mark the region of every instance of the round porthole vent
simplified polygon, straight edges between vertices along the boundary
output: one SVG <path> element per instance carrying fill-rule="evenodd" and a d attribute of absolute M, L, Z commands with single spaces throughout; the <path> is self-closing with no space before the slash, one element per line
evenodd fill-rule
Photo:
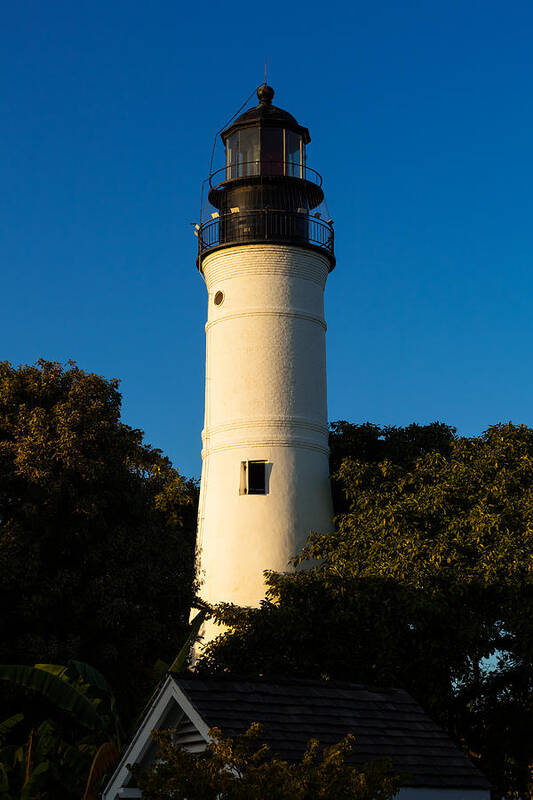
<path fill-rule="evenodd" d="M 215 306 L 219 306 L 223 303 L 224 299 L 224 293 L 221 291 L 217 291 L 214 297 L 214 302 Z"/>

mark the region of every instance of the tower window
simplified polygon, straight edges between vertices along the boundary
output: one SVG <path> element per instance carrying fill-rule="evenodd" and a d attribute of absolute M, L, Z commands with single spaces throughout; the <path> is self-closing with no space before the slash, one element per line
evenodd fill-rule
<path fill-rule="evenodd" d="M 224 293 L 221 291 L 217 291 L 214 297 L 214 304 L 219 307 L 222 303 L 224 299 Z"/>
<path fill-rule="evenodd" d="M 267 483 L 267 461 L 243 461 L 241 464 L 241 473 L 240 494 L 268 494 Z"/>

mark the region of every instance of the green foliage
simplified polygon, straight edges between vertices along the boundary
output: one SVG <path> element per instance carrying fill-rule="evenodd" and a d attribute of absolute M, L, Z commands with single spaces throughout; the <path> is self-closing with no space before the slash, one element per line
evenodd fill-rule
<path fill-rule="evenodd" d="M 84 793 L 82 800 L 97 800 L 93 789 L 100 779 L 105 775 L 109 774 L 118 761 L 121 753 L 113 742 L 104 742 L 98 749 L 93 759 L 89 773 Z"/>
<path fill-rule="evenodd" d="M 335 512 L 339 514 L 349 510 L 349 502 L 344 490 L 344 485 L 337 473 L 345 458 L 355 458 L 363 464 L 377 464 L 386 460 L 402 468 L 407 468 L 413 465 L 417 459 L 428 453 L 437 452 L 448 455 L 456 433 L 455 428 L 438 422 L 423 426 L 414 423 L 405 427 L 387 426 L 382 428 L 371 423 L 357 425 L 343 420 L 331 423 L 329 439 L 330 453 L 330 471 L 333 477 L 332 483 Z"/>
<path fill-rule="evenodd" d="M 329 440 L 330 450 L 330 462 L 333 475 L 346 458 L 355 458 L 365 463 L 379 463 L 386 460 L 403 467 L 412 466 L 418 458 L 432 452 L 439 452 L 445 455 L 449 455 L 452 443 L 456 437 L 456 428 L 437 421 L 427 425 L 411 424 L 405 427 L 390 426 L 380 427 L 371 423 L 355 424 L 342 420 L 331 423 Z"/>
<path fill-rule="evenodd" d="M 20 800 L 35 800 L 36 796 L 39 796 L 40 789 L 43 785 L 50 766 L 47 760 L 39 763 L 37 767 L 33 771 L 24 785 L 20 795 Z"/>
<path fill-rule="evenodd" d="M 14 727 L 23 720 L 24 716 L 22 713 L 18 713 L 0 723 L 0 745 L 6 736 L 11 730 Z"/>
<path fill-rule="evenodd" d="M 59 708 L 69 712 L 74 715 L 79 723 L 91 729 L 102 727 L 102 721 L 93 703 L 79 690 L 51 672 L 41 668 L 19 665 L 0 665 L 0 679 L 11 681 L 19 686 L 37 691 L 44 697 Z"/>
<path fill-rule="evenodd" d="M 121 397 L 117 381 L 84 372 L 72 363 L 66 366 L 42 360 L 35 365 L 18 367 L 0 361 L 0 607 L 10 610 L 0 618 L 3 661 L 15 663 L 90 661 L 118 687 L 123 704 L 133 704 L 149 689 L 154 651 L 169 659 L 185 636 L 192 593 L 197 486 L 183 479 L 161 452 L 143 443 L 143 433 L 120 422 Z M 128 663 L 128 681 L 123 680 L 123 664 Z"/>
<path fill-rule="evenodd" d="M 233 739 L 223 737 L 218 729 L 211 729 L 212 742 L 202 754 L 192 755 L 173 743 L 172 732 L 156 732 L 153 737 L 159 745 L 158 759 L 145 775 L 135 767 L 134 771 L 145 800 L 166 800 L 169 796 L 179 800 L 390 800 L 398 791 L 398 781 L 390 776 L 390 763 L 382 762 L 366 765 L 361 771 L 346 763 L 354 740 L 350 737 L 321 751 L 317 741 L 310 741 L 301 763 L 290 764 L 271 754 L 269 748 L 260 742 L 260 726 L 254 724 L 246 733 Z"/>
<path fill-rule="evenodd" d="M 112 691 L 104 677 L 89 665 L 76 661 L 66 665 L 37 665 L 33 667 L 0 665 L 0 678 L 10 681 L 20 689 L 28 689 L 45 699 L 55 717 L 46 719 L 30 731 L 26 741 L 18 747 L 12 745 L 0 748 L 0 790 L 0 800 L 12 800 L 16 797 L 27 800 L 40 796 L 68 800 L 78 800 L 85 786 L 84 800 L 95 800 L 93 788 L 118 760 L 120 724 L 116 712 L 116 704 Z M 5 738 L 21 719 L 19 714 L 0 725 L 0 734 Z"/>
<path fill-rule="evenodd" d="M 0 800 L 14 800 L 15 794 L 20 791 L 22 797 L 33 798 L 36 792 L 56 800 L 78 800 L 83 790 L 83 800 L 97 800 L 97 789 L 102 787 L 104 780 L 119 759 L 122 728 L 113 691 L 104 676 L 89 664 L 72 659 L 66 666 L 54 664 L 37 664 L 32 667 L 16 665 L 0 665 L 0 679 L 8 681 L 20 689 L 29 690 L 44 700 L 52 717 L 44 720 L 37 728 L 31 728 L 26 742 L 19 746 L 2 746 L 12 731 L 23 719 L 21 712 L 0 723 Z M 186 640 L 170 667 L 159 659 L 156 665 L 166 673 L 181 671 L 185 666 L 207 611 L 202 609 L 191 622 Z"/>
<path fill-rule="evenodd" d="M 14 663 L 0 668 L 0 706 L 25 712 L 0 726 L 0 800 L 46 792 L 57 800 L 93 796 L 93 788 L 119 749 L 122 733 L 115 696 L 102 672 L 118 687 L 121 714 L 131 721 L 152 686 L 152 667 L 155 651 L 170 660 L 189 631 L 188 619 L 193 587 L 197 485 L 183 479 L 161 452 L 143 443 L 143 433 L 120 422 L 121 399 L 117 381 L 84 372 L 71 362 L 66 366 L 41 360 L 36 365 L 17 367 L 0 361 L 0 606 L 7 610 L 0 620 L 3 659 Z M 39 661 L 34 667 L 14 666 Z"/>
<path fill-rule="evenodd" d="M 206 609 L 201 609 L 195 616 L 191 622 L 189 634 L 183 646 L 172 663 L 168 670 L 171 674 L 176 675 L 184 670 L 190 657 L 191 650 L 198 638 L 201 627 L 208 613 Z"/>
<path fill-rule="evenodd" d="M 74 659 L 69 662 L 68 671 L 75 675 L 88 686 L 92 686 L 108 697 L 112 699 L 114 695 L 112 688 L 104 676 L 99 671 L 89 664 Z"/>
<path fill-rule="evenodd" d="M 457 438 L 452 428 L 438 424 L 400 429 L 335 424 L 332 433 L 332 460 L 338 465 L 334 483 L 341 492 L 335 532 L 330 536 L 312 535 L 299 559 L 316 559 L 314 569 L 285 575 L 268 574 L 268 597 L 259 610 L 220 606 L 217 617 L 232 629 L 209 647 L 199 670 L 317 676 L 404 687 L 444 725 L 494 783 L 497 796 L 517 792 L 528 797 L 533 748 L 533 580 L 533 430 L 524 426 L 496 425 L 478 438 Z"/>
<path fill-rule="evenodd" d="M 533 572 L 533 431 L 524 426 L 500 425 L 491 428 L 481 437 L 474 439 L 461 438 L 454 441 L 447 456 L 435 450 L 417 459 L 413 465 L 405 468 L 388 459 L 378 463 L 366 463 L 354 458 L 344 460 L 337 474 L 351 510 L 339 520 L 337 532 L 333 537 L 313 537 L 307 552 L 340 568 L 349 563 L 349 573 L 362 577 L 381 575 L 418 588 L 437 578 L 448 578 L 458 583 L 475 580 L 484 586 L 520 586 Z"/>

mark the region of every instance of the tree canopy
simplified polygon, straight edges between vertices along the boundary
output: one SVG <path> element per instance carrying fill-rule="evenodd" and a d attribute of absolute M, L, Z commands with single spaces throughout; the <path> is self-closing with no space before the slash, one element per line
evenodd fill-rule
<path fill-rule="evenodd" d="M 497 791 L 529 795 L 533 754 L 533 716 L 531 705 L 533 674 L 533 430 L 524 426 L 496 425 L 477 438 L 457 437 L 453 428 L 439 424 L 398 429 L 337 423 L 332 429 L 332 457 L 338 514 L 333 535 L 312 534 L 298 560 L 315 559 L 313 569 L 292 574 L 267 574 L 267 599 L 258 610 L 221 606 L 216 615 L 231 629 L 209 646 L 200 670 L 316 676 L 403 687 L 436 716 L 494 783 Z"/>
<path fill-rule="evenodd" d="M 161 452 L 144 443 L 142 432 L 121 422 L 118 382 L 85 372 L 72 363 L 65 366 L 42 360 L 32 366 L 16 367 L 7 362 L 0 362 L 0 588 L 2 661 L 14 663 L 89 661 L 107 676 L 119 695 L 137 703 L 151 683 L 150 670 L 157 656 L 170 659 L 185 636 L 192 595 L 197 485 L 184 479 Z"/>
<path fill-rule="evenodd" d="M 199 671 L 327 677 L 405 688 L 442 723 L 494 783 L 496 796 L 531 796 L 533 753 L 533 429 L 510 424 L 493 426 L 477 438 L 458 437 L 454 429 L 441 423 L 401 428 L 333 423 L 331 449 L 336 523 L 333 535 L 312 534 L 295 565 L 313 564 L 312 568 L 284 574 L 267 574 L 267 598 L 258 610 L 221 605 L 215 614 L 230 629 L 208 647 Z M 156 657 L 169 661 L 189 633 L 187 622 L 194 589 L 194 551 L 197 486 L 180 475 L 161 452 L 144 443 L 142 432 L 121 423 L 118 383 L 69 365 L 41 360 L 36 365 L 17 367 L 0 361 L 0 585 L 2 660 L 13 664 L 89 662 L 108 677 L 123 708 L 143 705 Z"/>

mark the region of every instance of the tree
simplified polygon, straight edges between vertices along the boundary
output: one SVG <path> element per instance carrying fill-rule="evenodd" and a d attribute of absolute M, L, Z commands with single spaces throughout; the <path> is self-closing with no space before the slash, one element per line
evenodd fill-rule
<path fill-rule="evenodd" d="M 261 727 L 255 724 L 245 733 L 234 738 L 224 737 L 216 727 L 210 731 L 213 741 L 202 754 L 192 755 L 173 742 L 172 731 L 154 733 L 154 739 L 159 745 L 158 758 L 145 775 L 138 767 L 133 770 L 145 800 L 166 800 L 170 797 L 180 800 L 389 800 L 398 792 L 398 781 L 390 775 L 390 764 L 386 762 L 365 765 L 361 771 L 345 762 L 350 753 L 353 736 L 321 751 L 317 741 L 310 741 L 301 763 L 290 764 L 272 755 L 268 747 L 260 742 Z"/>
<path fill-rule="evenodd" d="M 123 703 L 137 704 L 150 685 L 154 653 L 170 659 L 186 633 L 193 586 L 197 486 L 183 478 L 162 453 L 143 442 L 143 433 L 120 422 L 121 395 L 116 381 L 85 372 L 71 362 L 66 366 L 42 360 L 35 365 L 15 367 L 7 362 L 0 363 L 0 606 L 6 611 L 0 617 L 0 639 L 3 645 L 2 661 L 15 663 L 88 661 L 109 677 Z"/>
<path fill-rule="evenodd" d="M 316 559 L 314 569 L 285 575 L 268 574 L 268 597 L 259 610 L 220 606 L 217 617 L 231 628 L 208 648 L 200 670 L 271 674 L 328 675 L 335 678 L 404 687 L 450 731 L 493 782 L 498 794 L 529 796 L 533 753 L 533 625 L 533 431 L 525 426 L 495 425 L 478 438 L 457 438 L 450 427 L 436 425 L 382 430 L 369 426 L 346 426 L 347 442 L 338 426 L 333 428 L 333 456 L 339 463 L 335 479 L 343 494 L 335 531 L 331 536 L 312 535 L 298 559 Z"/>
<path fill-rule="evenodd" d="M 330 472 L 333 477 L 332 484 L 335 511 L 336 515 L 350 510 L 349 499 L 346 493 L 342 479 L 337 477 L 338 471 L 345 458 L 354 458 L 363 463 L 380 463 L 386 460 L 398 466 L 405 468 L 413 465 L 417 458 L 431 452 L 439 452 L 445 455 L 449 454 L 451 445 L 456 435 L 456 429 L 443 423 L 436 422 L 423 426 L 414 423 L 405 427 L 387 426 L 383 428 L 371 423 L 355 424 L 340 420 L 330 424 L 329 444 L 330 448 Z"/>

